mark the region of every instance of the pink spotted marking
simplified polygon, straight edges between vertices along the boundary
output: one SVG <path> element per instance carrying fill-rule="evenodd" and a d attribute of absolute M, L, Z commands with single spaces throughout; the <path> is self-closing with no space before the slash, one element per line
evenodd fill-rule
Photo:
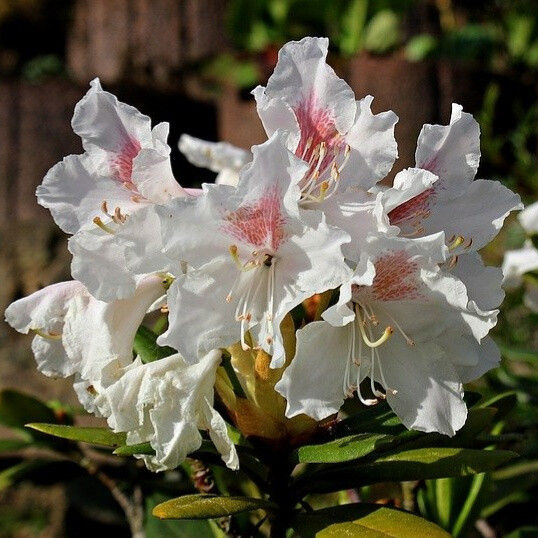
<path fill-rule="evenodd" d="M 261 198 L 255 202 L 243 205 L 236 210 L 225 215 L 225 221 L 222 230 L 240 241 L 258 248 L 267 248 L 274 252 L 287 240 L 287 234 L 285 229 L 286 219 L 282 212 L 280 190 L 276 187 L 271 187 L 266 189 Z"/>
<path fill-rule="evenodd" d="M 411 259 L 405 251 L 389 252 L 382 255 L 376 260 L 375 265 L 376 273 L 372 286 L 352 286 L 352 294 L 359 300 L 364 299 L 368 301 L 384 301 L 417 300 L 423 298 L 420 288 L 420 283 L 417 278 L 419 267 L 417 263 Z"/>
<path fill-rule="evenodd" d="M 392 210 L 388 214 L 391 225 L 400 225 L 404 223 L 409 223 L 409 221 L 416 220 L 418 225 L 426 215 L 428 210 L 435 198 L 435 191 L 433 187 L 431 187 L 418 195 L 403 203 Z"/>
<path fill-rule="evenodd" d="M 110 160 L 110 166 L 112 175 L 114 178 L 122 183 L 132 183 L 132 176 L 133 160 L 138 154 L 141 148 L 141 145 L 139 141 L 133 138 L 129 138 L 123 145 L 118 153 L 115 153 Z"/>
<path fill-rule="evenodd" d="M 320 106 L 314 93 L 313 93 L 298 105 L 294 110 L 300 129 L 300 140 L 295 154 L 309 162 L 316 147 L 323 141 L 327 144 L 327 154 L 320 167 L 320 172 L 322 172 L 331 164 L 334 159 L 331 155 L 337 147 L 345 145 L 340 134 L 336 128 L 332 110 Z M 314 159 L 314 163 L 311 166 L 312 170 L 316 165 L 318 160 Z M 310 145 L 307 144 L 311 141 Z"/>

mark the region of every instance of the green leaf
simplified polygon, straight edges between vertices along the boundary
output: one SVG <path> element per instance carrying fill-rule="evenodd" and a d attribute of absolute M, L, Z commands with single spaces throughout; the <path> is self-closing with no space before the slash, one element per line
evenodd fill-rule
<path fill-rule="evenodd" d="M 507 461 L 517 456 L 515 452 L 501 450 L 487 451 L 471 449 L 449 448 L 422 448 L 382 456 L 368 463 L 333 466 L 313 472 L 297 479 L 296 486 L 300 491 L 311 490 L 318 492 L 339 491 L 345 489 L 381 482 L 393 482 L 461 476 L 466 476 L 495 469 Z"/>
<path fill-rule="evenodd" d="M 32 443 L 26 440 L 16 439 L 0 439 L 0 453 L 5 452 L 10 452 L 19 450 L 27 447 L 32 445 Z"/>
<path fill-rule="evenodd" d="M 414 62 L 421 61 L 429 57 L 434 53 L 438 46 L 438 39 L 429 34 L 421 34 L 412 37 L 407 44 L 405 51 L 407 59 Z"/>
<path fill-rule="evenodd" d="M 152 445 L 149 442 L 143 443 L 132 445 L 123 445 L 117 448 L 112 453 L 119 456 L 147 455 L 151 455 L 155 454 L 155 450 L 150 446 Z"/>
<path fill-rule="evenodd" d="M 152 516 L 153 509 L 159 504 L 169 499 L 169 497 L 161 493 L 154 493 L 146 498 L 146 515 L 145 532 L 146 538 L 197 538 L 213 536 L 210 522 L 201 520 L 186 520 L 182 521 L 162 520 L 156 518 Z"/>
<path fill-rule="evenodd" d="M 364 408 L 359 412 L 340 422 L 335 428 L 335 432 L 336 436 L 367 433 L 374 433 L 392 435 L 396 435 L 407 430 L 385 401 L 371 407 Z"/>
<path fill-rule="evenodd" d="M 208 495 L 195 494 L 197 495 L 188 495 L 167 501 L 156 506 L 153 510 L 153 515 L 161 519 L 201 519 L 216 518 L 260 509 L 269 511 L 277 509 L 276 505 L 269 501 L 255 498 L 226 496 Z"/>
<path fill-rule="evenodd" d="M 46 404 L 33 397 L 14 390 L 7 389 L 0 392 L 0 424 L 17 430 L 27 438 L 33 438 L 32 433 L 25 429 L 25 425 L 30 422 L 57 422 L 56 417 L 53 410 L 49 408 Z"/>
<path fill-rule="evenodd" d="M 515 360 L 529 362 L 534 363 L 538 362 L 538 352 L 534 350 L 529 349 L 517 348 L 503 345 L 499 345 L 503 356 L 504 357 L 510 360 Z"/>
<path fill-rule="evenodd" d="M 107 428 L 93 427 L 83 427 L 59 425 L 55 424 L 31 423 L 26 426 L 43 433 L 57 437 L 74 441 L 91 443 L 92 444 L 110 447 L 116 447 L 125 445 L 126 433 L 116 433 Z"/>
<path fill-rule="evenodd" d="M 140 356 L 142 362 L 147 363 L 167 357 L 178 352 L 170 347 L 161 347 L 156 342 L 158 335 L 148 328 L 144 326 L 140 326 L 138 329 L 134 340 L 133 349 L 136 354 Z"/>
<path fill-rule="evenodd" d="M 504 537 L 505 538 L 535 538 L 538 534 L 538 527 L 534 526 L 526 526 L 515 530 Z"/>
<path fill-rule="evenodd" d="M 487 408 L 494 408 L 496 412 L 494 417 L 496 422 L 501 420 L 514 409 L 517 403 L 517 395 L 515 391 L 503 392 L 505 393 L 498 394 L 479 403 L 478 407 L 486 409 Z"/>
<path fill-rule="evenodd" d="M 35 470 L 48 464 L 48 462 L 37 460 L 31 461 L 23 461 L 0 472 L 0 491 L 4 490 L 24 479 L 28 474 Z"/>
<path fill-rule="evenodd" d="M 340 52 L 345 56 L 350 56 L 356 53 L 361 47 L 364 34 L 364 30 L 367 16 L 369 0 L 352 0 L 347 8 L 341 16 L 341 27 L 338 36 Z"/>
<path fill-rule="evenodd" d="M 400 22 L 398 17 L 395 12 L 389 9 L 385 9 L 378 12 L 370 21 L 365 29 L 364 44 L 365 49 L 376 54 L 383 54 L 388 52 L 397 46 L 400 38 Z"/>
<path fill-rule="evenodd" d="M 373 434 L 365 433 L 342 438 L 324 444 L 303 446 L 293 452 L 292 458 L 295 463 L 336 463 L 345 462 L 361 458 L 373 452 L 379 447 L 388 445 L 394 436 L 382 434 Z"/>
<path fill-rule="evenodd" d="M 447 532 L 430 522 L 410 513 L 373 504 L 358 503 L 334 507 L 298 515 L 293 523 L 293 527 L 302 538 L 338 538 L 342 537 L 377 538 L 407 538 L 413 536 L 422 536 L 430 538 L 446 538 L 450 536 Z"/>

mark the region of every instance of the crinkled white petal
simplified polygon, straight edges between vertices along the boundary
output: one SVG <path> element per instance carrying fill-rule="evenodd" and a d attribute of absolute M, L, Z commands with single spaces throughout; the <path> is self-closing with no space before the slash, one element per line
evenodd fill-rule
<path fill-rule="evenodd" d="M 136 286 L 135 274 L 128 269 L 123 249 L 118 244 L 116 236 L 96 227 L 91 230 L 82 230 L 71 237 L 68 243 L 69 250 L 73 256 L 71 267 L 72 276 L 84 284 L 92 295 L 98 300 L 108 302 L 129 297 L 134 293 Z"/>
<path fill-rule="evenodd" d="M 477 250 L 486 245 L 499 231 L 505 219 L 512 210 L 521 209 L 520 197 L 505 187 L 499 181 L 481 180 L 476 180 L 467 187 L 455 197 L 434 203 L 430 216 L 422 221 L 426 233 L 433 233 L 443 230 L 448 240 L 453 236 L 462 236 L 467 242 L 472 239 L 472 244 L 469 248 Z M 459 253 L 461 249 L 454 251 Z"/>
<path fill-rule="evenodd" d="M 451 436 L 464 425 L 467 415 L 467 409 L 463 399 L 462 385 L 455 367 L 445 357 L 443 350 L 435 343 L 422 343 L 415 346 L 408 346 L 401 340 L 394 338 L 387 343 L 387 349 L 381 360 L 386 381 L 391 388 L 397 391 L 395 395 L 389 390 L 386 397 L 389 404 L 407 428 L 428 432 L 438 432 Z"/>
<path fill-rule="evenodd" d="M 479 253 L 470 252 L 458 256 L 458 262 L 452 270 L 450 271 L 465 284 L 469 300 L 473 301 L 482 310 L 492 310 L 498 308 L 504 298 L 504 293 L 501 286 L 502 278 L 502 270 L 496 267 L 485 267 Z"/>
<path fill-rule="evenodd" d="M 286 416 L 290 418 L 303 413 L 317 420 L 322 420 L 333 414 L 338 412 L 344 401 L 343 381 L 345 373 L 349 342 L 349 331 L 347 327 L 333 327 L 324 321 L 310 323 L 297 332 L 297 352 L 290 365 L 285 371 L 282 378 L 275 386 L 275 390 L 287 400 Z"/>
<path fill-rule="evenodd" d="M 140 324 L 148 309 L 164 292 L 161 275 L 147 276 L 140 282 L 134 295 L 130 298 L 107 303 L 99 301 L 90 296 L 78 296 L 74 298 L 66 315 L 63 333 L 63 343 L 68 356 L 83 379 L 98 382 L 105 386 L 120 378 L 124 368 L 132 362 L 132 350 L 134 338 Z"/>
<path fill-rule="evenodd" d="M 139 209 L 144 204 L 132 202 L 132 192 L 127 189 L 118 181 L 99 175 L 89 155 L 83 155 L 70 155 L 50 169 L 43 181 L 37 188 L 38 203 L 50 210 L 55 222 L 64 232 L 72 234 L 84 228 L 94 228 L 93 220 L 95 217 L 106 218 L 101 211 L 102 202 L 106 201 L 109 211 L 113 212 L 116 208 L 120 208 L 122 214 L 128 214 Z"/>
<path fill-rule="evenodd" d="M 391 111 L 384 112 L 374 115 L 371 111 L 372 96 L 367 96 L 357 102 L 357 109 L 354 122 L 345 136 L 345 140 L 351 149 L 348 162 L 341 173 L 342 186 L 353 185 L 368 189 L 389 173 L 398 155 L 397 145 L 394 135 L 394 129 L 398 119 L 395 113 Z"/>
<path fill-rule="evenodd" d="M 151 144 L 151 122 L 150 118 L 140 113 L 136 108 L 121 102 L 112 94 L 103 90 L 97 77 L 90 84 L 90 89 L 82 100 L 76 105 L 72 123 L 73 130 L 82 138 L 84 149 L 90 152 L 95 148 L 99 148 L 109 152 L 120 152 L 125 143 L 132 139 L 139 141 L 143 147 Z"/>
<path fill-rule="evenodd" d="M 178 354 L 148 364 L 134 363 L 117 382 L 107 388 L 102 397 L 107 400 L 110 409 L 109 424 L 117 431 L 126 431 L 139 442 L 150 442 L 156 453 L 152 456 L 143 456 L 147 466 L 155 472 L 175 468 L 191 453 L 200 447 L 202 439 L 199 429 L 208 430 L 228 467 L 235 469 L 239 466 L 235 448 L 227 435 L 226 426 L 222 418 L 213 408 L 213 389 L 216 369 L 220 362 L 220 351 L 211 351 L 196 364 L 188 366 Z"/>
<path fill-rule="evenodd" d="M 257 87 L 253 93 L 257 101 L 258 113 L 269 137 L 279 128 L 293 132 L 297 130 L 297 121 L 293 110 L 302 106 L 308 99 L 313 98 L 321 109 L 328 110 L 334 121 L 337 130 L 342 133 L 347 132 L 353 123 L 356 112 L 356 105 L 353 92 L 345 81 L 336 76 L 332 68 L 325 63 L 328 49 L 328 39 L 307 37 L 299 41 L 289 42 L 280 49 L 276 67 L 265 88 Z"/>
<path fill-rule="evenodd" d="M 430 171 L 439 177 L 437 185 L 439 189 L 438 194 L 442 197 L 450 197 L 462 192 L 473 179 L 479 166 L 480 154 L 480 129 L 478 124 L 471 114 L 464 113 L 461 105 L 453 104 L 450 122 L 449 126 L 433 125 L 425 124 L 418 138 L 416 154 L 416 167 Z"/>

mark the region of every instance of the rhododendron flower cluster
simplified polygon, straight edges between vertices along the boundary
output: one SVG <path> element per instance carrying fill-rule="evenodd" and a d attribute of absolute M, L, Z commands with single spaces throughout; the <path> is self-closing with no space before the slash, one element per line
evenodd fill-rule
<path fill-rule="evenodd" d="M 497 182 L 475 179 L 480 157 L 478 123 L 454 103 L 449 125 L 425 125 L 418 138 L 415 166 L 398 172 L 391 187 L 379 182 L 389 174 L 397 157 L 394 112 L 372 113 L 372 96 L 356 100 L 351 88 L 326 63 L 328 40 L 307 38 L 283 46 L 269 83 L 252 91 L 268 140 L 248 151 L 183 135 L 179 147 L 190 161 L 219 173 L 216 184 L 204 184 L 200 190 L 183 189 L 172 175 L 166 123 L 151 127 L 151 120 L 102 89 L 97 79 L 75 110 L 73 128 L 83 141 L 84 154 L 69 156 L 49 171 L 37 192 L 38 200 L 70 237 L 73 281 L 52 285 L 10 305 L 5 319 L 20 332 L 35 332 L 33 349 L 39 370 L 50 376 L 74 376 L 76 393 L 87 410 L 106 418 L 114 431 L 127 432 L 129 444 L 149 442 L 156 454 L 141 456 L 152 470 L 173 468 L 202 443 L 201 429 L 207 432 L 229 467 L 237 468 L 239 462 L 224 419 L 232 420 L 245 435 L 265 437 L 303 434 L 317 422 L 336 415 L 346 399 L 355 396 L 368 407 L 385 398 L 406 427 L 453 435 L 466 421 L 462 384 L 475 379 L 499 363 L 499 351 L 487 333 L 494 326 L 502 296 L 500 270 L 484 266 L 477 251 L 495 236 L 509 212 L 520 207 L 519 197 Z M 133 354 L 133 341 L 147 313 L 160 310 L 168 315 L 168 325 L 156 342 L 173 350 L 168 356 L 148 363 Z M 240 404 L 222 362 L 229 360 L 249 403 Z M 263 391 L 256 389 L 253 373 L 264 382 Z"/>

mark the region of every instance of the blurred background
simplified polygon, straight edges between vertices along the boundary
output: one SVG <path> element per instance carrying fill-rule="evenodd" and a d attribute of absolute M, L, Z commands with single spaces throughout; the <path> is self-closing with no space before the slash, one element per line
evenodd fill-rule
<path fill-rule="evenodd" d="M 82 146 L 69 125 L 75 103 L 87 92 L 89 82 L 98 75 L 104 87 L 152 118 L 153 122 L 168 121 L 171 125 L 170 144 L 175 175 L 184 187 L 212 180 L 212 173 L 191 167 L 179 153 L 176 142 L 183 132 L 209 140 L 224 140 L 246 148 L 266 140 L 249 91 L 266 81 L 276 62 L 278 49 L 287 41 L 310 35 L 330 37 L 332 67 L 350 84 L 358 98 L 374 95 L 374 112 L 393 109 L 401 119 L 395 130 L 400 152 L 393 173 L 413 164 L 417 136 L 424 123 L 448 123 L 452 102 L 460 103 L 479 120 L 482 132 L 482 159 L 478 177 L 499 180 L 520 193 L 526 203 L 538 199 L 537 135 L 538 119 L 538 12 L 535 0 L 237 0 L 0 0 L 0 311 L 13 301 L 51 283 L 69 278 L 69 256 L 64 235 L 56 228 L 49 213 L 36 204 L 35 189 L 49 168 L 70 153 L 82 153 Z M 63 496 L 36 489 L 29 496 L 24 487 L 0 493 L 0 536 L 63 536 L 65 521 Z M 478 385 L 481 391 L 515 390 L 520 402 L 512 425 L 531 434 L 523 449 L 529 457 L 537 456 L 538 389 L 535 354 L 518 354 L 508 351 L 504 366 Z M 28 338 L 20 337 L 5 324 L 0 324 L 0 387 L 14 387 L 40 396 L 75 403 L 70 381 L 45 379 L 35 369 Z M 497 335 L 505 349 L 538 349 L 537 317 L 524 308 L 517 292 L 509 296 Z M 484 254 L 490 264 L 500 265 L 504 250 L 520 246 L 525 235 L 513 217 L 493 245 Z M 536 468 L 526 473 L 531 481 L 524 493 L 532 498 L 538 479 Z M 518 505 L 528 519 L 529 515 L 525 496 Z"/>

